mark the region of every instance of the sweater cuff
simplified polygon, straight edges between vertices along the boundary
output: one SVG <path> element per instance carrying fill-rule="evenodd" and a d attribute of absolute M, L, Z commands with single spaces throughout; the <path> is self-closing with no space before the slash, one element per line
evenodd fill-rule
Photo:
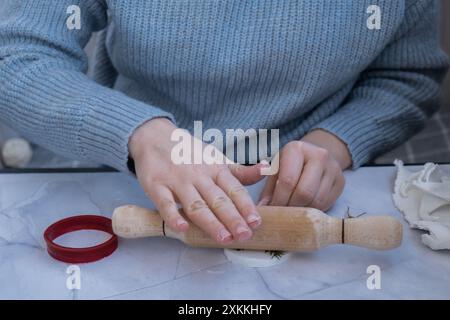
<path fill-rule="evenodd" d="M 339 138 L 344 143 L 345 143 L 350 153 L 352 161 L 352 169 L 356 169 L 371 159 L 370 155 L 369 148 L 373 147 L 371 138 L 375 131 L 369 126 L 360 125 L 360 121 L 352 121 L 355 119 L 343 119 L 340 117 L 331 116 L 318 124 L 311 129 L 312 130 L 320 129 L 332 134 Z"/>
<path fill-rule="evenodd" d="M 402 141 L 411 133 L 409 129 L 413 123 L 420 126 L 420 119 L 413 117 L 409 118 L 396 114 L 394 108 L 387 109 L 383 108 L 379 102 L 377 103 L 370 99 L 357 99 L 347 104 L 330 116 L 311 128 L 311 131 L 317 129 L 322 129 L 334 135 L 346 144 L 352 159 L 352 169 L 356 169 L 372 160 L 382 152 L 389 150 Z"/>
<path fill-rule="evenodd" d="M 155 118 L 163 117 L 167 118 L 173 122 L 175 121 L 172 115 L 160 109 L 156 108 L 134 99 L 128 97 L 124 94 L 119 92 L 115 92 L 107 97 L 101 95 L 92 97 L 88 100 L 86 113 L 83 118 L 82 125 L 79 134 L 79 139 L 80 147 L 83 157 L 94 161 L 106 164 L 116 169 L 130 173 L 129 160 L 128 142 L 132 134 L 139 126 L 148 121 Z"/>

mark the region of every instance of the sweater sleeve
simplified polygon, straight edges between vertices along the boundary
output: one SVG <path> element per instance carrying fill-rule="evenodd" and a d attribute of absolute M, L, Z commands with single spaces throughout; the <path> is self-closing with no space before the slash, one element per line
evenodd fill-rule
<path fill-rule="evenodd" d="M 117 91 L 100 85 L 87 77 L 87 58 L 83 50 L 92 33 L 107 26 L 107 5 L 101 0 L 3 0 L 0 6 L 0 119 L 32 141 L 64 156 L 92 161 L 108 165 L 123 171 L 127 171 L 128 149 L 128 140 L 134 130 L 144 122 L 156 117 L 166 117 L 174 121 L 172 115 L 162 110 L 129 97 Z M 70 30 L 65 23 L 71 14 L 68 6 L 77 5 L 80 10 L 81 21 L 80 28 Z"/>
<path fill-rule="evenodd" d="M 423 126 L 426 119 L 436 111 L 439 105 L 440 83 L 447 69 L 447 57 L 441 50 L 439 45 L 438 18 L 438 4 L 436 0 L 419 0 L 406 8 L 404 19 L 391 42 L 384 50 L 360 76 L 349 96 L 341 107 L 332 115 L 313 127 L 313 129 L 322 129 L 335 135 L 347 144 L 353 160 L 353 168 L 357 168 L 380 154 L 389 150 L 406 140 Z"/>

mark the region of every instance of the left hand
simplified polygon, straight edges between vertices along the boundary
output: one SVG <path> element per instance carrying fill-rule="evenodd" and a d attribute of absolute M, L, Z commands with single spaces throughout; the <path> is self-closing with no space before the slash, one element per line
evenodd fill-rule
<path fill-rule="evenodd" d="M 284 146 L 279 154 L 279 169 L 278 173 L 269 177 L 261 195 L 259 205 L 288 206 L 296 206 L 313 207 L 325 211 L 330 208 L 341 194 L 345 184 L 345 180 L 343 174 L 343 169 L 340 164 L 332 154 L 326 149 L 305 141 L 293 141 Z"/>

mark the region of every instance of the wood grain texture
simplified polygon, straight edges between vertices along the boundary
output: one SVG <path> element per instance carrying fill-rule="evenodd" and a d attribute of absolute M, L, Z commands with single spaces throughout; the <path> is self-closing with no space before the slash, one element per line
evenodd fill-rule
<path fill-rule="evenodd" d="M 387 216 L 375 216 L 362 218 L 340 219 L 331 217 L 316 209 L 296 207 L 276 207 L 270 206 L 258 207 L 263 223 L 254 233 L 251 239 L 244 242 L 234 242 L 228 245 L 222 245 L 217 243 L 204 232 L 192 223 L 186 233 L 178 233 L 164 226 L 159 214 L 155 211 L 131 205 L 116 208 L 113 215 L 113 229 L 118 236 L 126 238 L 136 238 L 152 236 L 165 236 L 177 239 L 191 246 L 200 247 L 214 247 L 259 250 L 307 251 L 314 251 L 329 245 L 345 243 L 380 250 L 390 249 L 400 246 L 402 237 L 402 225 L 394 218 Z M 189 221 L 182 211 L 185 218 Z"/>

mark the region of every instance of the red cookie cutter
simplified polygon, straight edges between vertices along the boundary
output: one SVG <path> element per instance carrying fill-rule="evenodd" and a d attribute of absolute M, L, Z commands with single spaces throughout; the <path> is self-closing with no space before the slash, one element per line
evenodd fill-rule
<path fill-rule="evenodd" d="M 92 215 L 79 215 L 60 220 L 49 226 L 44 233 L 44 238 L 47 244 L 47 250 L 50 256 L 58 260 L 69 263 L 83 263 L 94 262 L 110 255 L 117 249 L 118 243 L 117 237 L 113 232 L 111 219 L 102 216 Z M 54 240 L 64 234 L 80 230 L 98 230 L 111 234 L 111 238 L 101 244 L 90 247 L 78 248 L 74 248 L 62 246 L 55 243 Z"/>

